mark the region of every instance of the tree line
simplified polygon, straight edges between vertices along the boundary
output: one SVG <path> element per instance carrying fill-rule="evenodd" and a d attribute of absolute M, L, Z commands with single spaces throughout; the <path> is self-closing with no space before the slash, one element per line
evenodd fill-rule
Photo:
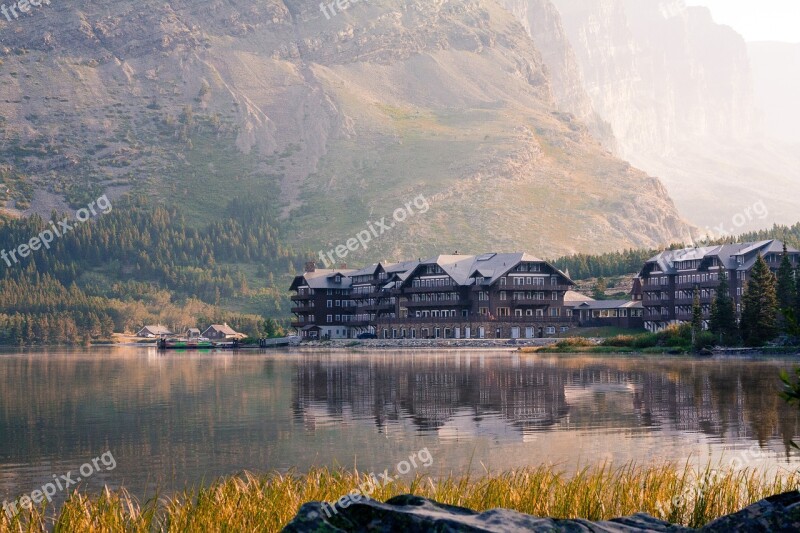
<path fill-rule="evenodd" d="M 177 208 L 154 204 L 144 196 L 131 196 L 118 201 L 111 212 L 98 217 L 91 223 L 76 225 L 72 231 L 53 241 L 49 250 L 42 249 L 10 266 L 0 262 L 0 344 L 41 344 L 79 342 L 109 337 L 113 331 L 130 331 L 142 326 L 146 320 L 159 320 L 169 316 L 175 325 L 229 322 L 231 326 L 256 337 L 280 333 L 279 324 L 262 316 L 228 312 L 219 308 L 221 299 L 240 296 L 249 292 L 247 277 L 235 264 L 257 263 L 259 272 L 268 275 L 292 271 L 302 265 L 302 258 L 283 244 L 280 230 L 270 209 L 260 202 L 247 199 L 230 202 L 222 219 L 200 228 L 191 227 Z M 35 215 L 27 219 L 0 219 L 0 249 L 11 250 L 49 227 L 49 222 Z M 53 221 L 64 217 L 53 213 Z"/>
<path fill-rule="evenodd" d="M 663 251 L 658 249 L 646 249 L 642 248 L 599 254 L 576 254 L 562 257 L 552 262 L 561 270 L 567 272 L 573 280 L 581 280 L 595 278 L 621 276 L 639 272 L 646 261 Z M 791 226 L 775 225 L 769 229 L 745 233 L 736 237 L 729 237 L 705 240 L 691 246 L 712 246 L 740 242 L 752 242 L 777 239 L 783 241 L 793 247 L 800 248 L 800 222 Z M 688 247 L 683 243 L 671 245 L 668 249 L 680 249 Z"/>

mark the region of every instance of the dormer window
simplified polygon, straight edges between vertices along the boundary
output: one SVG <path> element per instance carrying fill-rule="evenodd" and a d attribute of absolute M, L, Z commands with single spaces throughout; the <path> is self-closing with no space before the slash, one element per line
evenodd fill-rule
<path fill-rule="evenodd" d="M 340 284 L 342 280 L 342 276 L 337 274 L 335 277 L 335 283 Z"/>

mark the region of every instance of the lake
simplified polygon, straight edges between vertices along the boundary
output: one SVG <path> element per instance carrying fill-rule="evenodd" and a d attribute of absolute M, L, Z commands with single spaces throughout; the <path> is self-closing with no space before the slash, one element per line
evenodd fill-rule
<path fill-rule="evenodd" d="M 505 351 L 390 351 L 330 352 L 291 350 L 251 353 L 158 353 L 154 348 L 49 349 L 0 353 L 0 501 L 28 493 L 106 453 L 113 454 L 115 469 L 99 467 L 82 484 L 91 489 L 124 486 L 139 497 L 191 486 L 245 470 L 260 472 L 330 466 L 356 467 L 365 472 L 384 472 L 424 447 L 431 453 L 432 466 L 421 473 L 436 474 L 494 471 L 545 463 L 561 464 L 565 470 L 604 462 L 725 462 L 739 456 L 742 465 L 774 468 L 800 468 L 799 456 L 790 450 L 789 441 L 800 434 L 800 410 L 786 406 L 778 396 L 780 370 L 792 368 L 792 360 L 703 360 L 661 357 L 532 355 Z"/>

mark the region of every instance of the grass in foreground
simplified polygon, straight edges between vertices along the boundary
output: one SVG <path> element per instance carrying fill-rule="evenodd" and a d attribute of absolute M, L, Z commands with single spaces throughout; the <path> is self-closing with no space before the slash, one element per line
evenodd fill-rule
<path fill-rule="evenodd" d="M 606 466 L 586 468 L 570 476 L 556 467 L 547 466 L 479 476 L 450 477 L 437 480 L 421 477 L 379 488 L 371 495 L 375 500 L 384 501 L 396 495 L 410 493 L 430 498 L 442 503 L 463 506 L 480 511 L 496 508 L 507 508 L 537 516 L 599 520 L 643 512 L 668 521 L 697 528 L 720 516 L 737 511 L 765 497 L 800 487 L 800 473 L 785 473 L 772 475 L 754 470 L 723 470 L 713 475 L 711 466 L 701 470 L 673 465 L 643 467 L 630 464 L 618 468 Z M 366 476 L 354 471 L 317 469 L 305 474 L 273 474 L 257 476 L 247 473 L 217 482 L 209 487 L 183 493 L 171 498 L 161 497 L 142 503 L 123 490 L 92 496 L 74 493 L 56 518 L 48 518 L 46 509 L 36 510 L 9 521 L 4 513 L 0 514 L 0 532 L 40 532 L 52 527 L 55 532 L 247 531 L 278 531 L 292 519 L 301 505 L 309 501 L 333 501 L 348 493 L 366 480 Z"/>

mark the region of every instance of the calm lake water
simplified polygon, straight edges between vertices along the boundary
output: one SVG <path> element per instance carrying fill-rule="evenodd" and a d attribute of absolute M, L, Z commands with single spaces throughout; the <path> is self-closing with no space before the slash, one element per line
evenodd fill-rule
<path fill-rule="evenodd" d="M 394 467 L 412 453 L 427 447 L 434 462 L 424 473 L 438 475 L 556 463 L 567 469 L 608 461 L 727 461 L 756 445 L 764 456 L 747 464 L 777 468 L 800 468 L 800 458 L 789 449 L 789 440 L 800 435 L 800 413 L 778 399 L 779 370 L 792 368 L 792 360 L 704 360 L 657 358 L 522 355 L 509 352 L 444 351 L 305 352 L 162 354 L 147 348 L 95 348 L 75 351 L 57 350 L 0 354 L 0 501 L 29 492 L 109 451 L 118 467 L 95 474 L 84 484 L 92 489 L 124 486 L 140 497 L 152 495 L 154 489 L 179 489 L 246 469 L 258 472 L 339 465 L 377 473 Z"/>

